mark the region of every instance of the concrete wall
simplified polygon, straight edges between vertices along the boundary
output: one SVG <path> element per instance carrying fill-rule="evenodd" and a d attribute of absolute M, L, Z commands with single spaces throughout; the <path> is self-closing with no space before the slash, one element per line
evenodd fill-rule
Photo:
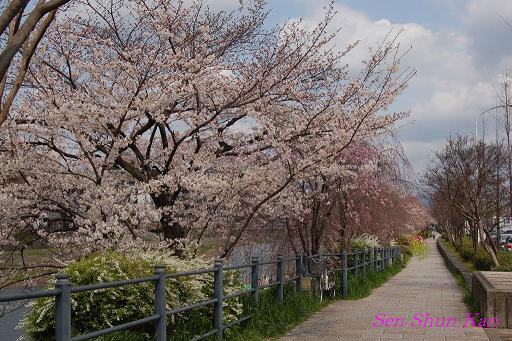
<path fill-rule="evenodd" d="M 445 261 L 446 264 L 450 271 L 461 274 L 464 277 L 466 285 L 469 290 L 472 290 L 472 286 L 473 280 L 472 281 L 473 274 L 467 268 L 465 264 L 458 259 L 453 255 L 451 253 L 447 248 L 444 242 L 441 238 L 437 238 L 437 246 L 440 253 Z"/>

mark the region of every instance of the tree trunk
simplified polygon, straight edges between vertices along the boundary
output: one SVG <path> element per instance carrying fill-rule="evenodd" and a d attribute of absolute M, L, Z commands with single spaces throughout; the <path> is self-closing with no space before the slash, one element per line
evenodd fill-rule
<path fill-rule="evenodd" d="M 473 250 L 476 255 L 477 250 L 478 240 L 478 234 L 477 236 L 478 231 L 478 227 L 473 225 L 472 227 L 470 224 L 472 238 Z"/>
<path fill-rule="evenodd" d="M 490 245 L 486 242 L 485 241 L 485 232 L 481 223 L 479 224 L 478 225 L 478 230 L 480 238 L 480 243 L 491 257 L 495 266 L 499 266 L 499 263 L 497 259 L 496 254 Z"/>
<path fill-rule="evenodd" d="M 161 231 L 163 235 L 166 240 L 175 242 L 175 241 L 186 238 L 188 234 L 188 230 L 175 221 L 170 213 L 163 213 L 160 219 L 160 223 Z M 157 208 L 161 208 L 172 207 L 176 199 L 179 194 L 180 188 L 176 192 L 172 193 L 166 192 L 162 192 L 159 194 L 152 194 L 151 196 L 154 203 Z"/>
<path fill-rule="evenodd" d="M 455 235 L 456 233 L 454 229 L 450 226 L 449 228 L 446 228 L 446 232 L 448 236 L 448 238 L 451 244 L 455 246 L 456 240 Z"/>
<path fill-rule="evenodd" d="M 312 210 L 311 233 L 311 254 L 314 255 L 318 254 L 320 248 L 321 232 L 322 228 L 321 223 L 321 203 L 318 199 L 313 201 Z"/>

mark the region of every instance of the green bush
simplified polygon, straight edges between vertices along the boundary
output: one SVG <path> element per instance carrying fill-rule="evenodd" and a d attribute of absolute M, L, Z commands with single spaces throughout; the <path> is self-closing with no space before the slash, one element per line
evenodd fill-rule
<path fill-rule="evenodd" d="M 410 247 L 405 245 L 400 245 L 401 251 L 404 255 L 404 257 L 411 258 L 413 257 L 413 252 Z"/>
<path fill-rule="evenodd" d="M 151 316 L 154 312 L 154 283 L 149 283 L 139 284 L 72 294 L 72 335 L 80 335 Z M 175 257 L 144 253 L 133 256 L 123 255 L 113 252 L 104 252 L 91 255 L 71 264 L 65 271 L 70 277 L 70 282 L 76 286 L 151 276 L 154 272 L 153 266 L 157 264 L 166 266 L 166 272 L 177 272 L 211 267 L 209 263 L 199 260 L 187 261 Z M 213 273 L 202 275 L 167 279 L 166 284 L 167 310 L 213 298 Z M 207 306 L 168 318 L 168 330 L 175 340 L 187 340 L 212 330 L 213 306 Z M 34 301 L 26 319 L 23 323 L 31 339 L 35 341 L 52 340 L 55 328 L 54 321 L 55 300 L 51 298 L 41 298 Z M 238 299 L 228 301 L 224 309 L 224 315 L 227 323 L 237 319 L 242 312 L 242 304 Z M 224 278 L 224 288 L 227 294 L 241 289 L 241 282 L 237 272 L 226 272 Z M 140 340 L 150 337 L 152 330 L 151 324 L 131 331 L 130 340 Z M 116 334 L 102 340 L 122 340 L 124 334 Z"/>
<path fill-rule="evenodd" d="M 99 338 L 92 340 L 105 341 L 146 341 L 151 339 L 151 336 L 145 333 L 133 331 L 122 331 L 118 332 L 115 332 Z"/>
<path fill-rule="evenodd" d="M 420 236 L 410 236 L 409 239 L 409 247 L 413 255 L 420 259 L 426 259 L 431 251 L 425 242 L 424 238 Z"/>
<path fill-rule="evenodd" d="M 476 255 L 475 253 L 474 260 L 474 264 L 477 270 L 484 271 L 489 271 L 494 265 L 494 263 L 491 257 L 485 250 L 481 245 L 478 245 Z"/>
<path fill-rule="evenodd" d="M 462 239 L 462 245 L 456 243 L 455 247 L 460 256 L 466 261 L 471 262 L 474 266 L 476 270 L 485 271 L 512 271 L 512 252 L 500 252 L 497 254 L 497 258 L 500 265 L 501 266 L 495 267 L 491 257 L 479 243 L 477 246 L 477 250 L 476 255 L 473 249 L 473 245 L 471 240 L 466 237 Z"/>
<path fill-rule="evenodd" d="M 468 238 L 464 237 L 461 242 L 461 244 L 457 243 L 454 245 L 457 251 L 463 260 L 473 263 L 476 269 L 482 271 L 488 271 L 495 265 L 491 257 L 480 244 L 477 245 L 477 249 L 476 254 L 474 250 L 472 241 Z"/>
<path fill-rule="evenodd" d="M 491 268 L 493 271 L 497 271 L 512 272 L 512 252 L 501 252 L 497 254 L 497 258 L 500 265 L 500 266 Z"/>
<path fill-rule="evenodd" d="M 432 238 L 432 232 L 428 229 L 424 229 L 419 232 L 419 235 L 424 238 Z"/>
<path fill-rule="evenodd" d="M 472 241 L 471 240 L 467 238 L 463 238 L 462 241 L 462 245 L 460 245 L 456 243 L 455 247 L 459 253 L 462 258 L 467 261 L 471 261 L 474 259 L 475 253 L 473 247 Z"/>
<path fill-rule="evenodd" d="M 352 240 L 351 241 L 351 245 L 352 249 L 358 249 L 362 250 L 366 248 L 369 249 L 380 246 L 380 243 L 378 237 L 372 235 L 366 234 L 362 234 L 362 235 Z"/>
<path fill-rule="evenodd" d="M 429 253 L 429 249 L 425 242 L 424 238 L 418 235 L 412 235 L 402 234 L 397 238 L 395 242 L 400 248 L 402 252 L 406 258 L 411 258 L 415 256 L 421 259 L 423 259 L 427 257 Z"/>

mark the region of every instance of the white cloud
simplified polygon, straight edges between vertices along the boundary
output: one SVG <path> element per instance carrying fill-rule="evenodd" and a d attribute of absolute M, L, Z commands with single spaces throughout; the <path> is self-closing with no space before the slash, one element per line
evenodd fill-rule
<path fill-rule="evenodd" d="M 410 123 L 401 132 L 403 145 L 414 167 L 419 171 L 424 167 L 429 153 L 439 147 L 447 136 L 454 133 L 473 133 L 476 119 L 483 110 L 494 105 L 496 95 L 494 86 L 506 67 L 512 65 L 512 29 L 508 29 L 498 15 L 512 19 L 512 0 L 473 0 L 467 3 L 465 7 L 458 0 L 454 0 L 447 6 L 457 10 L 463 28 L 441 28 L 434 30 L 413 22 L 398 25 L 385 19 L 373 21 L 365 14 L 339 3 L 335 6 L 339 13 L 333 23 L 333 29 L 342 28 L 336 42 L 341 49 L 348 43 L 361 40 L 360 46 L 349 55 L 347 62 L 358 68 L 367 55 L 367 47 L 376 45 L 392 28 L 396 30 L 405 29 L 398 40 L 404 49 L 412 48 L 404 60 L 403 66 L 409 65 L 417 69 L 418 73 L 411 83 L 409 88 L 393 106 L 394 110 L 411 110 Z M 319 6 L 306 17 L 306 22 L 312 25 L 321 19 L 323 9 Z"/>
<path fill-rule="evenodd" d="M 467 5 L 461 16 L 461 20 L 464 25 L 464 31 L 471 42 L 472 51 L 480 65 L 486 68 L 494 71 L 498 68 L 509 66 L 503 62 L 512 52 L 512 30 L 507 21 L 512 20 L 512 1 L 508 0 L 472 0 Z"/>

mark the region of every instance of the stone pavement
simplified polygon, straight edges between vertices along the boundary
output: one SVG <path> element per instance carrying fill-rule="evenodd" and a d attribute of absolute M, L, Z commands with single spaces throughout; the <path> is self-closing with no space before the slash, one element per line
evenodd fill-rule
<path fill-rule="evenodd" d="M 355 301 L 339 301 L 329 306 L 313 316 L 284 337 L 279 341 L 336 341 L 413 340 L 439 341 L 444 340 L 452 341 L 489 340 L 483 329 L 472 327 L 470 323 L 464 328 L 467 316 L 467 310 L 462 302 L 463 296 L 463 291 L 457 284 L 454 278 L 445 266 L 442 258 L 437 249 L 433 240 L 427 240 L 431 251 L 428 259 L 421 261 L 413 258 L 405 269 L 381 287 L 377 289 L 367 298 Z M 405 318 L 405 320 L 394 321 L 390 327 L 379 327 L 383 324 L 375 318 L 378 313 L 385 313 L 385 318 Z M 456 323 L 448 318 L 457 318 L 456 327 L 451 327 Z M 433 327 L 430 321 L 425 321 L 427 317 L 433 318 Z M 383 319 L 384 315 L 379 315 L 379 319 Z M 372 327 L 372 323 L 378 327 Z"/>

